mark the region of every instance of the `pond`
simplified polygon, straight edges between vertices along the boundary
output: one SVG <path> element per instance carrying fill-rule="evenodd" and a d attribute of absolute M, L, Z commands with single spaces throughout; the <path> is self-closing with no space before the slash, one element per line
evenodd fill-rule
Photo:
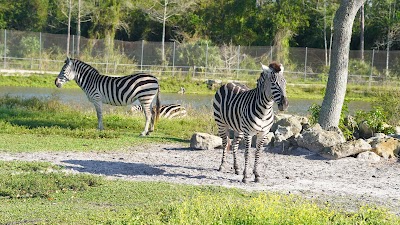
<path fill-rule="evenodd" d="M 0 96 L 10 95 L 11 96 L 19 96 L 23 98 L 32 98 L 30 97 L 47 98 L 56 97 L 66 104 L 82 110 L 94 110 L 93 104 L 88 101 L 86 96 L 82 90 L 76 88 L 72 89 L 64 88 L 59 89 L 55 87 L 55 88 L 20 87 L 0 87 Z M 160 97 L 162 104 L 169 104 L 174 103 L 181 104 L 186 107 L 197 109 L 205 108 L 206 109 L 211 109 L 213 96 L 209 95 L 187 94 L 183 95 L 175 93 L 161 93 Z M 308 108 L 314 103 L 321 104 L 322 100 L 308 99 L 289 99 L 289 107 L 287 113 L 299 115 L 308 115 Z M 370 110 L 370 105 L 368 102 L 358 101 L 350 101 L 348 105 L 350 113 L 352 114 L 359 110 L 363 110 L 367 111 Z M 110 111 L 117 110 L 114 108 L 120 108 L 122 107 L 109 106 L 105 105 L 104 107 L 105 111 Z M 277 110 L 276 103 L 275 105 L 275 110 Z"/>

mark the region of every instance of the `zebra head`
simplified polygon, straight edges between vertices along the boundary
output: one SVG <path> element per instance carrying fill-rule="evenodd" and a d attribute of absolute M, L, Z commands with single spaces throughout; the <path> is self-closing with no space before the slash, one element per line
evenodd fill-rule
<path fill-rule="evenodd" d="M 63 84 L 69 81 L 69 80 L 73 80 L 75 77 L 75 72 L 73 66 L 73 60 L 71 60 L 68 56 L 67 59 L 66 58 L 65 63 L 55 81 L 55 85 L 59 88 L 61 88 Z"/>
<path fill-rule="evenodd" d="M 289 104 L 286 93 L 286 81 L 283 75 L 284 68 L 282 64 L 278 64 L 274 62 L 268 66 L 262 65 L 263 71 L 257 85 L 259 87 L 263 87 L 267 94 L 267 98 L 272 99 L 276 102 L 280 111 L 286 110 Z"/>

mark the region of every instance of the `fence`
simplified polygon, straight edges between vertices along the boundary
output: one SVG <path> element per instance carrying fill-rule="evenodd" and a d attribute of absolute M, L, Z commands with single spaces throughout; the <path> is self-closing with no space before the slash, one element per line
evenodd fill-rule
<path fill-rule="evenodd" d="M 249 75 L 258 75 L 260 71 L 260 63 L 268 64 L 277 57 L 276 49 L 270 46 L 235 46 L 231 45 L 215 46 L 203 41 L 195 43 L 187 43 L 165 42 L 165 56 L 161 54 L 161 42 L 153 42 L 141 41 L 131 42 L 112 40 L 79 38 L 75 35 L 71 35 L 70 50 L 67 51 L 67 35 L 7 30 L 0 30 L 0 55 L 3 63 L 1 71 L 24 71 L 44 73 L 57 73 L 62 66 L 68 52 L 71 57 L 79 58 L 97 68 L 101 73 L 113 75 L 122 75 L 142 71 L 147 71 L 153 73 L 196 77 L 210 79 L 241 79 Z M 351 51 L 349 65 L 349 82 L 387 84 L 400 79 L 400 51 L 387 51 L 365 50 L 363 61 L 359 51 Z M 285 67 L 285 74 L 289 80 L 314 81 L 327 80 L 329 50 L 327 53 L 324 49 L 304 48 L 290 48 L 288 53 L 284 56 L 282 62 Z"/>

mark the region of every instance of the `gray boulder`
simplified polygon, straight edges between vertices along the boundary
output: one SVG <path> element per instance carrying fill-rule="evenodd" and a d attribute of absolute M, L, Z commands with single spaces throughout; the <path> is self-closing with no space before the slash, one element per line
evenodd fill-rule
<path fill-rule="evenodd" d="M 336 131 L 329 131 L 323 130 L 319 124 L 315 124 L 315 125 L 311 127 L 307 130 L 305 131 L 296 138 L 297 144 L 299 146 L 307 149 L 316 153 L 319 153 L 323 148 L 332 146 L 336 145 L 340 143 L 344 143 L 345 139 L 341 133 Z"/>
<path fill-rule="evenodd" d="M 362 152 L 368 151 L 372 149 L 371 145 L 369 143 L 362 139 L 358 139 L 358 140 L 349 141 L 332 146 L 323 148 L 318 154 L 328 159 L 338 159 L 353 155 L 356 155 Z"/>
<path fill-rule="evenodd" d="M 371 151 L 367 151 L 365 152 L 360 153 L 357 155 L 357 159 L 364 161 L 372 162 L 376 162 L 380 161 L 381 157 L 375 153 Z"/>
<path fill-rule="evenodd" d="M 221 138 L 214 135 L 209 134 L 205 133 L 196 133 L 192 135 L 190 142 L 190 146 L 192 149 L 205 150 L 209 150 L 214 149 L 218 147 L 222 146 L 222 140 Z"/>

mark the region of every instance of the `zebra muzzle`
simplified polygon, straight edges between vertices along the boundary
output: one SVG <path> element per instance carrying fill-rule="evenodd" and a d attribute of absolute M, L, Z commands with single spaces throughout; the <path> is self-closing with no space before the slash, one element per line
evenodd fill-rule
<path fill-rule="evenodd" d="M 55 84 L 57 88 L 61 88 L 63 83 L 59 81 L 61 80 L 58 78 L 55 79 Z"/>
<path fill-rule="evenodd" d="M 285 111 L 288 107 L 289 103 L 287 97 L 283 97 L 281 100 L 280 104 L 278 104 L 278 109 L 281 111 Z"/>

